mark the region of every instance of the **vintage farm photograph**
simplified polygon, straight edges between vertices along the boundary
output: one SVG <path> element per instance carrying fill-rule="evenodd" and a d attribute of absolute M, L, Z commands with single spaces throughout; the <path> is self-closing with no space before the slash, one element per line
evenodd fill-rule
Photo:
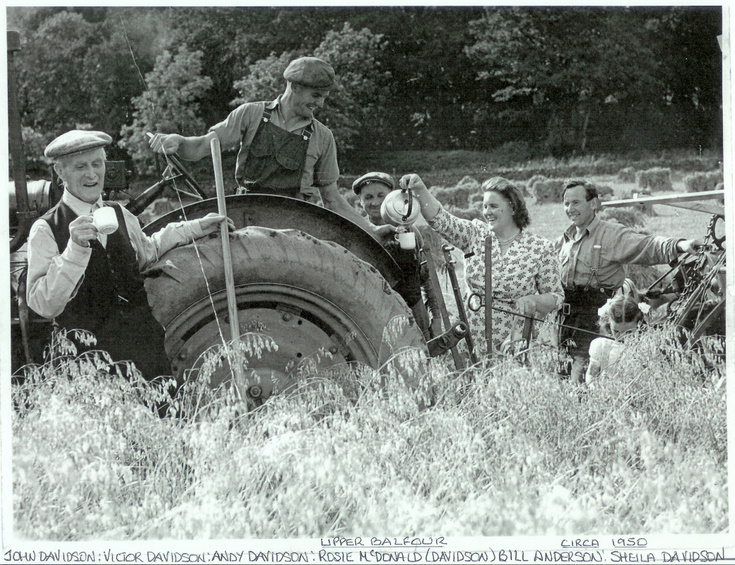
<path fill-rule="evenodd" d="M 723 68 L 729 61 L 728 11 L 717 6 L 433 7 L 7 7 L 10 326 L 10 359 L 3 359 L 4 450 L 12 459 L 12 502 L 5 501 L 15 541 L 310 539 L 372 535 L 517 536 L 727 534 L 729 530 L 726 371 L 727 278 L 726 193 L 732 190 L 725 150 Z"/>

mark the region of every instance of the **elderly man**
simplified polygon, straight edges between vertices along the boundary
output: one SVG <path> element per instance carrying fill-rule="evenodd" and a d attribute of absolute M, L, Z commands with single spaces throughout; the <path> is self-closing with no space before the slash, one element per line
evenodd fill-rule
<path fill-rule="evenodd" d="M 136 217 L 116 203 L 103 203 L 101 197 L 104 187 L 106 154 L 104 149 L 113 140 L 104 132 L 73 130 L 58 137 L 46 147 L 45 156 L 54 161 L 54 169 L 65 187 L 60 202 L 32 225 L 28 242 L 27 300 L 30 307 L 41 316 L 54 319 L 60 328 L 85 330 L 96 336 L 96 348 L 106 350 L 115 361 L 133 361 L 144 377 L 150 379 L 171 373 L 164 347 L 164 331 L 152 315 L 140 272 L 168 250 L 218 230 L 224 217 L 213 213 L 201 219 L 170 224 L 150 238 L 143 233 Z M 100 208 L 114 211 L 104 230 L 93 214 Z M 82 351 L 86 348 L 82 340 L 75 340 Z"/>
<path fill-rule="evenodd" d="M 233 110 L 225 120 L 213 126 L 206 135 L 187 137 L 177 134 L 157 134 L 150 139 L 150 146 L 155 151 L 167 154 L 176 153 L 184 160 L 198 160 L 210 154 L 210 141 L 217 136 L 224 150 L 239 146 L 235 174 L 239 193 L 260 193 L 282 195 L 316 202 L 318 191 L 326 207 L 356 222 L 365 228 L 370 227 L 338 191 L 337 182 L 339 175 L 336 146 L 332 132 L 314 117 L 314 111 L 322 107 L 334 84 L 335 72 L 327 62 L 315 57 L 301 57 L 291 62 L 283 73 L 286 83 L 285 91 L 272 102 L 248 102 Z"/>
<path fill-rule="evenodd" d="M 427 341 L 441 334 L 441 320 L 439 306 L 430 282 L 426 263 L 419 247 L 411 250 L 403 250 L 395 239 L 395 228 L 386 224 L 381 214 L 381 206 L 387 195 L 397 187 L 392 175 L 381 172 L 370 172 L 356 179 L 352 186 L 353 192 L 359 197 L 360 205 L 367 215 L 369 220 L 376 228 L 374 232 L 383 245 L 397 261 L 402 271 L 402 278 L 396 289 L 410 308 Z M 425 232 L 419 226 L 413 226 L 419 237 L 424 237 Z"/>
<path fill-rule="evenodd" d="M 572 363 L 563 368 L 563 374 L 571 374 L 573 382 L 583 382 L 589 355 L 589 346 L 597 331 L 598 310 L 622 285 L 626 277 L 625 264 L 653 265 L 673 262 L 682 253 L 692 252 L 702 245 L 700 241 L 641 234 L 620 224 L 599 219 L 596 215 L 601 206 L 597 189 L 591 182 L 572 178 L 566 182 L 563 188 L 563 200 L 565 212 L 572 224 L 556 242 L 565 296 L 565 306 L 568 310 L 560 335 L 560 343 L 572 358 Z"/>

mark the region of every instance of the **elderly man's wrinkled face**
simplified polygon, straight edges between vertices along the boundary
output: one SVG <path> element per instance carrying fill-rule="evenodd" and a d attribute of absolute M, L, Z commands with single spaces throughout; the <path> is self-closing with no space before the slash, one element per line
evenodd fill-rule
<path fill-rule="evenodd" d="M 57 174 L 63 181 L 66 189 L 73 195 L 83 201 L 92 204 L 98 200 L 104 188 L 106 155 L 102 147 L 68 156 L 61 157 L 54 166 Z"/>
<path fill-rule="evenodd" d="M 368 215 L 370 221 L 375 225 L 380 225 L 384 223 L 380 213 L 382 204 L 391 189 L 382 183 L 371 183 L 363 187 L 360 192 L 360 203 L 363 209 Z"/>

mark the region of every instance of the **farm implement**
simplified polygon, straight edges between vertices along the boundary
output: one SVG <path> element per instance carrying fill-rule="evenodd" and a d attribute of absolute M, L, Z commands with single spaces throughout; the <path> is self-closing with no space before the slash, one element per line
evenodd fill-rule
<path fill-rule="evenodd" d="M 643 296 L 653 309 L 662 311 L 659 316 L 660 321 L 667 321 L 682 329 L 687 347 L 694 348 L 704 336 L 725 336 L 726 330 L 725 316 L 727 287 L 726 274 L 725 221 L 724 190 L 712 190 L 700 192 L 603 202 L 603 207 L 618 207 L 660 204 L 710 214 L 711 218 L 701 248 L 694 254 L 687 254 L 674 263 L 669 270 L 646 288 L 641 290 Z"/>

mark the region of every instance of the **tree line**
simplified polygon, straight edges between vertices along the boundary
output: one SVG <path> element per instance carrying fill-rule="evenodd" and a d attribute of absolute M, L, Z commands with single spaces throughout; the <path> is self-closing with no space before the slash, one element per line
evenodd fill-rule
<path fill-rule="evenodd" d="M 433 7 L 117 8 L 8 7 L 8 28 L 21 32 L 22 50 L 17 54 L 19 94 L 26 151 L 33 165 L 50 139 L 72 127 L 90 127 L 108 132 L 117 140 L 110 157 L 133 160 L 139 173 L 152 172 L 154 162 L 143 136 L 147 130 L 199 135 L 243 101 L 272 99 L 283 90 L 282 72 L 290 60 L 301 55 L 317 55 L 331 62 L 340 82 L 317 117 L 334 131 L 342 160 L 363 151 L 472 149 L 486 151 L 506 146 L 512 154 L 522 157 L 628 151 L 632 149 L 722 149 L 722 60 L 717 38 L 722 32 L 722 10 L 718 7 Z"/>

